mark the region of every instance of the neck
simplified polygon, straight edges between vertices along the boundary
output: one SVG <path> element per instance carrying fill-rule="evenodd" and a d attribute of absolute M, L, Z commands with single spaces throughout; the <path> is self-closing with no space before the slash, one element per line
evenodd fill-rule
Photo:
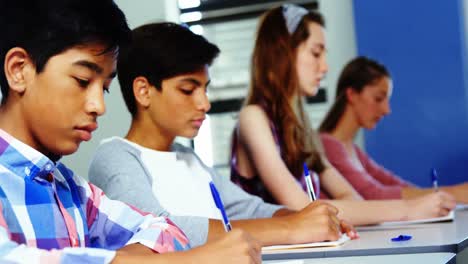
<path fill-rule="evenodd" d="M 160 151 L 170 151 L 171 146 L 174 140 L 175 140 L 175 136 L 169 134 L 161 128 L 154 126 L 152 121 L 147 117 L 144 116 L 140 117 L 136 117 L 132 119 L 132 123 L 128 133 L 125 138 L 144 147 Z"/>
<path fill-rule="evenodd" d="M 354 139 L 360 127 L 356 117 L 352 111 L 348 108 L 346 108 L 344 113 L 338 122 L 336 127 L 335 128 L 330 134 L 342 142 L 346 144 L 353 144 Z"/>
<path fill-rule="evenodd" d="M 8 99 L 0 108 L 0 128 L 11 135 L 20 140 L 26 142 L 29 140 L 25 140 L 28 138 L 24 132 L 25 130 L 25 122 L 21 122 L 25 119 L 21 118 L 19 109 L 10 104 Z"/>

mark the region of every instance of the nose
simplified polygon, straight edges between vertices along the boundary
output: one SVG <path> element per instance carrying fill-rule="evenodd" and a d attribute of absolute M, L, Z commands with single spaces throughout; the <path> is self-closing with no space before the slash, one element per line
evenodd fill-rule
<path fill-rule="evenodd" d="M 196 105 L 198 110 L 205 112 L 205 113 L 209 111 L 211 107 L 211 105 L 208 98 L 207 94 L 204 92 L 200 92 L 199 96 L 197 96 L 196 101 Z M 201 88 L 200 90 L 202 90 Z"/>
<path fill-rule="evenodd" d="M 386 101 L 383 105 L 383 114 L 386 115 L 390 114 L 391 112 L 391 108 L 389 103 L 387 99 Z"/>
<path fill-rule="evenodd" d="M 323 55 L 321 60 L 320 67 L 321 73 L 325 74 L 326 73 L 328 72 L 329 68 L 326 57 L 327 56 Z"/>
<path fill-rule="evenodd" d="M 95 87 L 89 88 L 89 91 L 87 99 L 85 109 L 86 107 L 86 112 L 97 116 L 100 116 L 104 114 L 106 110 L 104 99 L 104 93 L 103 88 L 98 86 L 93 86 Z"/>

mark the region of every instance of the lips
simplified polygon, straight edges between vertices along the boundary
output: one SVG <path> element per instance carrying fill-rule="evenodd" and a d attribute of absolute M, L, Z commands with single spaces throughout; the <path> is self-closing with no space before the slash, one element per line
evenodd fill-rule
<path fill-rule="evenodd" d="M 88 141 L 90 140 L 92 136 L 92 132 L 97 129 L 98 126 L 97 123 L 91 123 L 89 124 L 75 127 L 75 129 L 79 134 L 80 139 L 84 141 Z"/>
<path fill-rule="evenodd" d="M 195 126 L 199 128 L 203 123 L 205 119 L 204 117 L 202 118 L 192 120 L 192 122 Z"/>

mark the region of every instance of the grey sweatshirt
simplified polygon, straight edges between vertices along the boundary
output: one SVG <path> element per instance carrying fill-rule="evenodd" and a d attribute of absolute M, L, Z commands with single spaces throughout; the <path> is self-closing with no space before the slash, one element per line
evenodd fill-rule
<path fill-rule="evenodd" d="M 141 210 L 160 216 L 168 217 L 185 232 L 192 247 L 201 245 L 206 242 L 208 233 L 208 218 L 192 216 L 178 216 L 172 215 L 162 207 L 152 189 L 152 177 L 149 173 L 141 157 L 141 151 L 123 140 L 116 138 L 101 144 L 97 149 L 89 167 L 89 180 L 104 191 L 108 197 L 122 201 L 135 206 Z M 230 181 L 229 177 L 224 177 L 218 174 L 212 169 L 206 166 L 192 150 L 179 144 L 174 144 L 171 150 L 177 153 L 191 153 L 210 174 L 220 194 L 228 216 L 232 220 L 270 217 L 282 207 L 266 203 L 261 199 L 247 193 Z M 174 195 L 177 195 L 177 186 L 174 186 Z"/>

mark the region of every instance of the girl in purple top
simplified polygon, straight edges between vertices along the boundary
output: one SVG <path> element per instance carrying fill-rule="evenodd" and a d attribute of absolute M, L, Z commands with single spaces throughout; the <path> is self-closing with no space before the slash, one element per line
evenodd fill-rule
<path fill-rule="evenodd" d="M 238 130 L 239 126 L 237 125 L 234 130 L 231 145 L 232 143 L 231 158 L 231 181 L 233 182 L 249 193 L 260 197 L 266 202 L 276 204 L 280 204 L 271 194 L 262 182 L 261 178 L 257 176 L 247 178 L 243 176 L 239 173 L 237 162 L 237 154 L 238 134 Z M 270 125 L 272 135 L 278 152 L 281 154 L 280 137 L 276 128 L 270 118 L 269 126 Z M 311 174 L 314 191 L 317 197 L 328 198 L 325 194 L 320 195 L 320 190 L 319 179 L 316 173 L 312 171 Z M 307 191 L 305 180 L 305 178 L 300 174 L 295 175 L 295 179 L 304 191 Z"/>
<path fill-rule="evenodd" d="M 233 146 L 233 179 L 248 190 L 245 182 L 254 182 L 255 191 L 267 192 L 276 202 L 294 209 L 301 209 L 310 203 L 308 196 L 298 183 L 303 173 L 303 163 L 307 163 L 309 168 L 319 174 L 321 187 L 333 200 L 326 201 L 339 209 L 339 217 L 356 225 L 377 223 L 385 221 L 428 218 L 445 215 L 456 205 L 451 196 L 443 192 L 434 193 L 418 199 L 408 200 L 365 201 L 332 165 L 326 159 L 317 133 L 311 128 L 308 117 L 303 108 L 303 96 L 315 96 L 320 81 L 328 70 L 325 56 L 326 52 L 326 43 L 323 29 L 324 23 L 322 15 L 294 5 L 284 5 L 272 9 L 263 16 L 258 29 L 252 59 L 251 80 L 249 93 L 244 106 L 240 113 L 237 133 Z M 273 126 L 277 132 L 271 131 Z"/>
<path fill-rule="evenodd" d="M 382 118 L 390 113 L 389 98 L 392 92 L 392 84 L 390 76 L 386 68 L 374 60 L 363 57 L 358 57 L 348 63 L 343 70 L 339 78 L 336 93 L 336 100 L 320 127 L 321 137 L 327 157 L 334 166 L 365 199 L 406 199 L 434 192 L 432 188 L 428 189 L 419 188 L 405 181 L 376 163 L 365 153 L 355 145 L 353 141 L 360 128 L 373 129 Z M 452 186 L 441 187 L 442 190 L 453 195 L 459 203 L 468 203 L 468 182 Z"/>

